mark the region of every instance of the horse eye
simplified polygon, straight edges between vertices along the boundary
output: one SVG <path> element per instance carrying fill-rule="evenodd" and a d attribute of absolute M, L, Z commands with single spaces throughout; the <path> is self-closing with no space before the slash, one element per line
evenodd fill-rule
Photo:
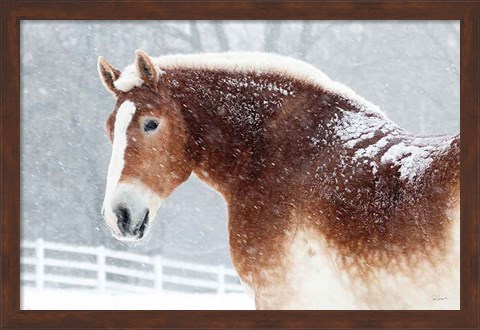
<path fill-rule="evenodd" d="M 153 120 L 146 120 L 144 124 L 144 130 L 145 132 L 155 130 L 158 126 L 158 122 Z"/>

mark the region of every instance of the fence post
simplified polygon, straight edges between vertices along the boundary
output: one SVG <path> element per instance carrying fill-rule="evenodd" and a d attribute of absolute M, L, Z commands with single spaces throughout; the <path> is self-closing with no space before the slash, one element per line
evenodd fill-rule
<path fill-rule="evenodd" d="M 42 238 L 38 238 L 36 241 L 35 249 L 36 259 L 36 264 L 35 268 L 36 272 L 36 285 L 38 289 L 43 289 L 44 287 L 44 242 Z"/>
<path fill-rule="evenodd" d="M 224 294 L 225 292 L 225 270 L 223 265 L 219 265 L 221 266 L 218 266 L 218 288 L 217 293 L 220 294 Z"/>
<path fill-rule="evenodd" d="M 103 246 L 98 246 L 97 251 L 97 264 L 98 268 L 97 272 L 98 276 L 98 288 L 101 293 L 104 293 L 106 288 L 106 264 L 105 247 Z"/>
<path fill-rule="evenodd" d="M 157 291 L 162 291 L 163 287 L 163 273 L 162 256 L 160 255 L 156 255 L 158 256 L 154 256 L 154 263 L 155 283 L 155 287 Z"/>

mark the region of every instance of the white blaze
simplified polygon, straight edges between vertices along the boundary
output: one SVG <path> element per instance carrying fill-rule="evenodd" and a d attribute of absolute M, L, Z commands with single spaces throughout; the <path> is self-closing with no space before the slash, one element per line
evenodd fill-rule
<path fill-rule="evenodd" d="M 112 211 L 111 201 L 113 193 L 117 186 L 121 176 L 125 163 L 124 156 L 127 145 L 127 129 L 131 121 L 136 110 L 134 103 L 130 101 L 126 101 L 121 104 L 117 112 L 116 117 L 114 131 L 114 136 L 111 159 L 108 170 L 107 182 L 106 187 L 106 191 L 103 208 L 105 213 L 105 219 L 110 226 L 115 232 L 119 233 L 116 218 Z"/>

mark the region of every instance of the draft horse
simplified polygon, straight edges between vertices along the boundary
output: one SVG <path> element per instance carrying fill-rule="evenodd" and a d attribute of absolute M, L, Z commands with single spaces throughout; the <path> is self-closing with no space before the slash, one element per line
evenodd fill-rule
<path fill-rule="evenodd" d="M 231 258 L 242 281 L 253 293 L 257 309 L 459 309 L 459 194 L 460 136 L 420 136 L 409 133 L 392 122 L 376 107 L 307 63 L 278 55 L 261 53 L 229 53 L 165 56 L 152 59 L 145 52 L 137 51 L 135 63 L 121 72 L 99 57 L 99 72 L 104 85 L 116 97 L 116 106 L 106 122 L 106 130 L 113 146 L 107 181 L 103 211 L 107 224 L 120 240 L 138 240 L 145 236 L 161 202 L 193 173 L 223 196 L 228 207 L 228 223 Z"/>

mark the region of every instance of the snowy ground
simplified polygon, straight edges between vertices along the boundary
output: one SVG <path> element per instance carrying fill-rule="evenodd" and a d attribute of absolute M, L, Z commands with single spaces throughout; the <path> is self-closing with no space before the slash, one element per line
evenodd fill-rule
<path fill-rule="evenodd" d="M 158 294 L 114 293 L 109 293 L 101 294 L 97 291 L 79 290 L 63 290 L 47 289 L 41 290 L 30 288 L 22 288 L 21 309 L 26 310 L 137 310 L 243 310 L 254 309 L 254 301 L 246 295 L 242 294 L 192 294 L 173 292 L 165 292 Z"/>

